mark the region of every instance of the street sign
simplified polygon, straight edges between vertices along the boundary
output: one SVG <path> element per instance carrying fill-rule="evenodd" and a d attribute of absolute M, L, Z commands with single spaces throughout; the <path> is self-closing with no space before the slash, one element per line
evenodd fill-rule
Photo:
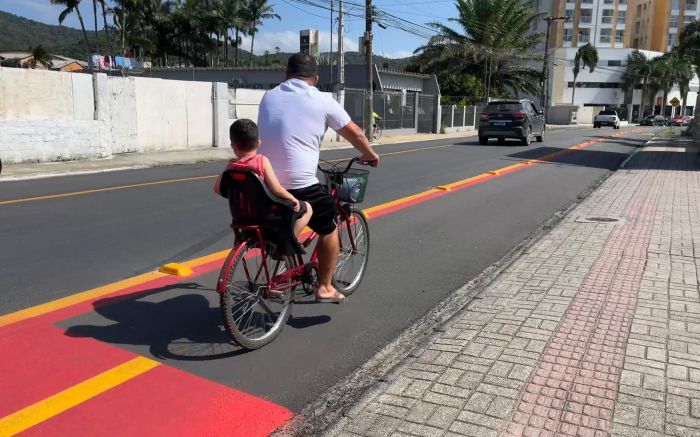
<path fill-rule="evenodd" d="M 679 106 L 680 104 L 680 100 L 678 98 L 674 97 L 674 98 L 670 100 L 670 104 L 675 107 Z"/>

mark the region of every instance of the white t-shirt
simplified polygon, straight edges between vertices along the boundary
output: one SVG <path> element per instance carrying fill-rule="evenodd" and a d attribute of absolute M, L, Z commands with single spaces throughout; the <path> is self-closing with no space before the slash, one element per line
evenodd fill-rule
<path fill-rule="evenodd" d="M 316 174 L 322 140 L 328 127 L 337 131 L 348 125 L 351 119 L 343 107 L 330 96 L 322 93 L 316 88 L 299 79 L 290 79 L 266 93 L 261 102 L 259 111 L 258 124 L 261 145 L 258 152 L 267 156 L 282 186 L 289 190 L 303 188 L 319 183 Z"/>

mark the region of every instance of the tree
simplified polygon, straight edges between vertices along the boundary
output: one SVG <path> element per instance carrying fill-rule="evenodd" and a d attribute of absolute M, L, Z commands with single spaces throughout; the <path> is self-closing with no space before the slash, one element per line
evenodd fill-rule
<path fill-rule="evenodd" d="M 89 41 L 85 27 L 84 23 L 79 7 L 81 0 L 50 0 L 52 4 L 65 6 L 65 9 L 60 13 L 58 18 L 59 24 L 62 24 L 66 17 L 71 13 L 75 12 L 78 17 L 86 44 L 86 51 L 90 52 L 90 46 Z"/>
<path fill-rule="evenodd" d="M 32 59 L 29 65 L 32 69 L 36 69 L 40 63 L 50 69 L 52 62 L 52 57 L 50 54 L 41 44 L 36 47 L 32 48 L 31 52 L 32 54 Z"/>
<path fill-rule="evenodd" d="M 108 48 L 108 51 L 112 53 L 113 49 L 110 38 L 108 25 L 107 22 L 107 11 L 106 0 L 98 0 L 100 4 L 102 13 L 104 30 L 106 36 Z"/>
<path fill-rule="evenodd" d="M 696 69 L 700 67 L 700 20 L 696 20 L 684 26 L 680 33 L 676 47 L 677 53 L 683 56 L 687 56 L 696 67 Z M 700 95 L 699 93 L 696 99 L 695 110 L 697 116 L 700 109 Z M 695 117 L 695 123 L 699 122 L 697 117 Z M 685 98 L 684 100 L 684 107 L 685 105 Z"/>
<path fill-rule="evenodd" d="M 258 31 L 258 26 L 262 25 L 263 20 L 272 19 L 282 20 L 280 16 L 274 12 L 273 6 L 268 4 L 267 0 L 248 0 L 246 5 L 245 12 L 246 17 L 247 17 L 248 31 L 251 37 L 250 66 L 253 66 L 253 53 L 255 36 Z"/>
<path fill-rule="evenodd" d="M 581 66 L 588 67 L 590 72 L 593 73 L 597 64 L 599 59 L 597 49 L 589 43 L 588 43 L 578 49 L 574 59 L 573 74 L 572 105 L 574 102 L 577 76 L 579 75 Z"/>
<path fill-rule="evenodd" d="M 688 94 L 690 90 L 690 81 L 694 78 L 694 73 L 692 63 L 689 57 L 677 54 L 673 54 L 671 64 L 674 83 L 678 84 L 682 102 L 681 111 L 680 115 L 685 115 Z"/>
<path fill-rule="evenodd" d="M 436 73 L 441 83 L 451 83 L 451 92 L 458 96 L 470 96 L 475 100 L 473 93 L 475 83 L 481 83 L 482 98 L 492 95 L 507 97 L 523 92 L 536 94 L 540 86 L 540 72 L 526 62 L 540 60 L 540 57 L 523 54 L 535 48 L 543 38 L 543 34 L 530 32 L 539 15 L 530 0 L 456 0 L 458 16 L 448 20 L 454 27 L 435 22 L 427 24 L 437 32 L 426 44 L 414 51 L 419 55 L 413 68 L 424 73 Z"/>
<path fill-rule="evenodd" d="M 649 59 L 643 53 L 638 50 L 635 50 L 628 55 L 626 63 L 626 69 L 623 75 L 624 88 L 629 91 L 633 98 L 633 91 L 639 84 L 641 87 L 641 94 L 640 119 L 644 117 L 645 98 L 649 83 L 649 76 L 651 72 L 651 68 L 649 63 Z"/>
<path fill-rule="evenodd" d="M 649 97 L 651 105 L 655 105 L 654 99 L 658 94 L 659 92 L 663 92 L 663 102 L 660 109 L 660 114 L 664 115 L 668 94 L 673 86 L 674 82 L 674 76 L 673 74 L 670 55 L 666 54 L 653 58 L 650 62 L 650 88 L 652 92 Z"/>
<path fill-rule="evenodd" d="M 94 26 L 95 40 L 95 44 L 96 50 L 99 54 L 100 51 L 99 42 L 98 30 L 97 13 L 97 6 L 98 0 L 92 0 L 93 10 Z"/>

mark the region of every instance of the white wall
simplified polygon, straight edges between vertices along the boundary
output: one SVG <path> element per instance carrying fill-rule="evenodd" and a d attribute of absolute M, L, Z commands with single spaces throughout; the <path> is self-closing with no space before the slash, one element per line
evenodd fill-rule
<path fill-rule="evenodd" d="M 0 68 L 0 120 L 74 120 L 73 83 L 71 73 L 57 72 L 45 70 L 39 70 L 8 68 Z M 80 110 L 78 119 L 84 119 L 84 112 Z M 81 96 L 87 92 L 78 92 Z"/>
<path fill-rule="evenodd" d="M 228 95 L 224 96 L 223 106 L 213 100 L 213 87 L 222 84 L 129 77 L 109 77 L 104 74 L 95 75 L 26 69 L 0 68 L 0 160 L 6 163 L 59 160 L 106 157 L 113 153 L 166 150 L 214 146 L 221 142 L 222 138 L 215 141 L 214 129 L 215 107 L 221 112 L 220 119 L 227 120 Z M 221 128 L 228 130 L 223 121 Z M 30 140 L 28 135 L 37 137 Z"/>
<path fill-rule="evenodd" d="M 0 157 L 4 163 L 56 161 L 108 157 L 112 153 L 109 142 L 105 140 L 105 124 L 99 121 L 31 120 L 29 121 L 0 121 Z"/>

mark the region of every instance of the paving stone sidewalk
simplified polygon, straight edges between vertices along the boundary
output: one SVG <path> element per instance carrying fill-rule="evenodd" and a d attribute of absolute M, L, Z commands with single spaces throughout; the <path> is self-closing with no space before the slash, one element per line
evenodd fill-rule
<path fill-rule="evenodd" d="M 700 262 L 700 173 L 696 163 L 697 151 L 687 139 L 655 138 L 560 223 L 499 276 L 430 342 L 422 347 L 357 406 L 328 434 L 339 436 L 540 436 L 563 435 L 594 436 L 700 436 L 700 295 L 698 285 Z M 617 221 L 595 221 L 595 217 Z"/>

